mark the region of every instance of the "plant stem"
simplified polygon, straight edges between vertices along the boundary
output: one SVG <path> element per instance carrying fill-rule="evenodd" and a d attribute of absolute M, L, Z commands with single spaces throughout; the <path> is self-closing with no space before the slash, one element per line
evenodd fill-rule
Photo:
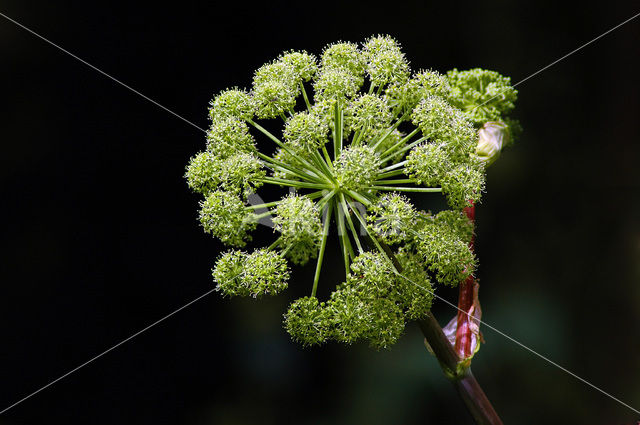
<path fill-rule="evenodd" d="M 293 174 L 304 180 L 309 181 L 314 181 L 320 183 L 327 180 L 325 179 L 323 180 L 318 176 L 314 174 L 310 174 L 310 171 L 296 168 L 296 167 L 283 163 L 272 158 L 259 152 L 257 152 L 258 157 L 262 159 L 263 161 L 275 166 L 277 166 L 292 174 Z"/>
<path fill-rule="evenodd" d="M 436 357 L 445 375 L 453 384 L 471 414 L 478 425 L 504 425 L 493 408 L 490 402 L 472 373 L 467 360 L 459 357 L 437 321 L 430 311 L 425 317 L 418 322 L 429 348 Z M 402 267 L 389 247 L 384 242 L 380 241 L 373 235 L 369 234 L 375 244 L 392 262 L 397 272 L 402 274 Z"/>
<path fill-rule="evenodd" d="M 408 141 L 420 131 L 419 129 L 416 129 L 410 133 L 395 144 L 383 152 L 380 156 L 384 158 L 385 157 L 389 154 L 394 152 L 395 150 L 403 145 Z"/>
<path fill-rule="evenodd" d="M 376 185 L 367 187 L 367 189 L 379 190 L 390 191 L 416 192 L 427 193 L 442 192 L 442 188 L 428 188 L 410 187 L 388 186 L 379 186 Z"/>
<path fill-rule="evenodd" d="M 453 384 L 474 419 L 478 425 L 502 425 L 503 423 L 493 408 L 486 395 L 473 375 L 470 368 L 460 368 L 460 360 L 449 341 L 444 334 L 438 322 L 432 314 L 428 313 L 426 317 L 418 322 L 426 341 L 439 362 L 446 376 Z"/>
<path fill-rule="evenodd" d="M 329 186 L 321 184 L 313 183 L 309 183 L 305 182 L 286 179 L 277 178 L 273 177 L 263 177 L 256 180 L 266 183 L 273 184 L 281 186 L 289 186 L 299 188 L 322 189 L 327 189 Z"/>
<path fill-rule="evenodd" d="M 330 224 L 332 209 L 330 205 L 327 209 L 327 212 L 324 224 L 321 245 L 319 251 L 313 285 L 311 297 L 315 297 L 321 269 L 328 236 L 329 222 Z"/>
<path fill-rule="evenodd" d="M 349 226 L 356 244 L 360 255 L 364 252 L 356 230 L 350 215 L 346 200 L 344 194 L 340 193 L 340 199 L 341 203 L 343 212 L 346 217 Z"/>
<path fill-rule="evenodd" d="M 319 152 L 314 150 L 311 155 L 313 160 L 316 164 L 322 171 L 326 179 L 331 182 L 335 183 L 335 179 L 329 165 L 322 157 Z"/>
<path fill-rule="evenodd" d="M 386 175 L 393 170 L 394 170 L 403 166 L 409 161 L 405 160 L 387 167 L 381 170 L 382 173 L 378 176 L 381 178 Z M 402 171 L 392 171 L 395 173 L 402 173 Z"/>
<path fill-rule="evenodd" d="M 310 199 L 316 199 L 320 197 L 323 197 L 325 193 L 325 190 L 318 190 L 318 191 L 302 195 Z"/>
<path fill-rule="evenodd" d="M 318 174 L 322 174 L 318 169 L 299 155 L 294 152 L 282 142 L 275 136 L 263 127 L 251 120 L 246 121 L 253 126 L 262 133 L 274 142 L 278 146 L 304 164 L 310 169 Z"/>
<path fill-rule="evenodd" d="M 400 117 L 396 123 L 390 127 L 387 131 L 373 146 L 374 149 L 377 149 L 380 144 L 386 140 L 393 132 L 393 130 L 397 129 L 404 120 L 408 115 L 408 113 Z M 416 132 L 415 129 L 411 134 L 404 138 L 398 143 L 404 143 L 408 140 L 412 138 L 419 130 L 418 128 Z M 380 156 L 386 156 L 384 155 L 390 151 L 388 149 Z M 393 149 L 396 145 L 390 148 L 389 149 Z"/>
<path fill-rule="evenodd" d="M 365 206 L 369 206 L 372 202 L 365 197 L 361 195 L 357 192 L 350 190 L 346 190 L 346 191 L 349 195 L 351 197 L 357 201 L 365 205 Z"/>
<path fill-rule="evenodd" d="M 480 318 L 481 310 L 478 295 L 479 285 L 472 274 L 459 285 L 458 312 L 456 322 L 456 330 L 454 348 L 458 356 L 462 359 L 467 359 L 471 360 L 480 343 L 481 337 L 479 333 L 479 324 L 476 320 Z M 464 212 L 468 219 L 475 225 L 475 206 L 473 202 L 469 200 L 469 206 L 464 208 Z M 473 235 L 469 244 L 469 250 L 474 251 L 475 235 Z"/>
<path fill-rule="evenodd" d="M 424 141 L 429 139 L 427 137 L 423 137 L 419 139 L 400 149 L 396 152 L 392 152 L 392 153 L 384 157 L 383 157 L 382 161 L 385 162 L 399 155 L 400 155 L 416 146 Z"/>
<path fill-rule="evenodd" d="M 350 267 L 350 258 L 356 257 L 355 255 L 349 241 L 347 231 L 345 225 L 344 218 L 344 214 L 341 213 L 339 205 L 336 199 L 334 205 L 338 227 L 340 245 L 342 249 L 346 275 L 350 274 L 349 273 Z"/>
<path fill-rule="evenodd" d="M 388 185 L 389 184 L 414 184 L 417 182 L 413 179 L 390 179 L 388 180 L 384 179 L 380 179 L 375 181 L 376 184 Z"/>
<path fill-rule="evenodd" d="M 245 208 L 248 209 L 259 209 L 271 207 L 278 205 L 281 201 L 280 199 L 279 201 L 275 201 L 266 203 L 259 204 L 246 206 Z"/>
<path fill-rule="evenodd" d="M 322 148 L 321 149 L 328 167 L 329 167 L 330 170 L 333 171 L 333 164 L 329 154 L 326 148 L 326 146 L 322 146 Z"/>
<path fill-rule="evenodd" d="M 343 113 L 338 101 L 337 103 L 336 101 L 334 109 L 334 121 L 333 138 L 334 156 L 334 160 L 337 160 L 342 150 L 342 142 L 343 134 L 342 130 L 343 122 L 342 123 Z"/>
<path fill-rule="evenodd" d="M 308 98 L 304 85 L 301 81 L 300 83 L 299 83 L 304 100 L 308 110 L 311 111 L 311 105 Z"/>

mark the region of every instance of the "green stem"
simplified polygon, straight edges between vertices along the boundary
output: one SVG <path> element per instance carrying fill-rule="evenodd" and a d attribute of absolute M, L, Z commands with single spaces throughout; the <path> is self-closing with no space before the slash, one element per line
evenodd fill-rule
<path fill-rule="evenodd" d="M 351 197 L 357 201 L 367 206 L 371 205 L 371 201 L 369 200 L 365 197 L 357 192 L 350 190 L 346 190 L 346 191 L 349 195 Z"/>
<path fill-rule="evenodd" d="M 271 211 L 267 211 L 259 214 L 255 214 L 251 217 L 256 221 L 264 217 L 270 216 L 272 213 Z"/>
<path fill-rule="evenodd" d="M 358 146 L 360 143 L 362 137 L 366 132 L 368 126 L 365 126 L 365 127 L 361 129 L 356 131 L 353 137 L 351 144 L 351 146 Z"/>
<path fill-rule="evenodd" d="M 417 182 L 413 179 L 403 179 L 387 180 L 379 179 L 374 182 L 377 184 L 381 184 L 385 185 L 392 184 L 408 184 L 415 183 Z"/>
<path fill-rule="evenodd" d="M 383 172 L 378 176 L 383 176 L 385 175 L 390 171 L 403 166 L 409 161 L 405 160 L 398 163 L 396 163 L 381 170 Z"/>
<path fill-rule="evenodd" d="M 295 175 L 302 179 L 312 182 L 313 181 L 320 183 L 327 180 L 320 177 L 314 174 L 309 174 L 308 170 L 301 170 L 291 165 L 283 163 L 272 158 L 259 152 L 257 152 L 258 157 L 264 161 L 269 163 L 273 166 L 279 167 L 290 173 Z"/>
<path fill-rule="evenodd" d="M 428 193 L 433 193 L 442 192 L 442 188 L 428 188 L 410 187 L 388 186 L 374 186 L 367 187 L 367 189 L 375 190 L 392 191 L 409 192 Z"/>
<path fill-rule="evenodd" d="M 284 179 L 272 177 L 263 177 L 256 180 L 263 182 L 281 186 L 289 186 L 299 188 L 324 189 L 331 188 L 325 184 L 311 183 L 298 181 L 294 180 Z"/>
<path fill-rule="evenodd" d="M 328 236 L 329 225 L 331 217 L 332 209 L 328 207 L 327 212 L 327 216 L 324 223 L 321 243 L 318 256 L 311 297 L 315 297 L 317 291 L 317 287 L 320 275 L 322 264 Z"/>
<path fill-rule="evenodd" d="M 385 179 L 383 178 L 393 177 L 404 174 L 404 170 L 396 170 L 392 171 L 380 174 L 378 176 L 379 179 Z"/>
<path fill-rule="evenodd" d="M 318 167 L 320 167 L 323 171 L 325 177 L 330 181 L 334 183 L 335 183 L 335 179 L 331 170 L 328 165 L 318 151 L 313 151 L 312 154 L 312 158 Z"/>
<path fill-rule="evenodd" d="M 267 130 L 252 120 L 247 120 L 247 122 L 253 126 L 259 131 L 261 132 L 275 143 L 282 149 L 304 164 L 319 175 L 322 174 L 320 171 L 305 159 L 299 155 L 294 152 L 282 142 L 275 136 Z"/>
<path fill-rule="evenodd" d="M 300 83 L 299 83 L 304 100 L 308 110 L 311 111 L 311 105 L 308 98 L 304 85 L 301 81 Z"/>
<path fill-rule="evenodd" d="M 334 159 L 338 158 L 342 150 L 343 128 L 343 112 L 340 106 L 339 102 L 336 101 L 334 112 L 334 122 L 333 137 L 334 155 Z"/>
<path fill-rule="evenodd" d="M 316 207 L 320 209 L 329 201 L 330 201 L 336 191 L 335 190 L 335 189 L 325 194 L 321 200 L 317 202 Z"/>
<path fill-rule="evenodd" d="M 283 257 L 285 257 L 288 252 L 292 249 L 294 245 L 289 245 L 283 250 L 281 250 L 280 255 Z"/>
<path fill-rule="evenodd" d="M 314 199 L 324 196 L 325 190 L 321 190 L 307 194 L 302 195 L 310 199 Z"/>
<path fill-rule="evenodd" d="M 336 214 L 338 225 L 339 239 L 342 250 L 346 275 L 350 274 L 349 273 L 350 263 L 350 256 L 355 257 L 353 250 L 349 241 L 346 228 L 344 222 L 344 214 L 340 214 L 340 209 L 337 202 L 334 205 L 336 210 Z"/>
<path fill-rule="evenodd" d="M 362 254 L 364 251 L 360 242 L 359 237 L 352 220 L 344 194 L 340 193 L 340 198 L 343 211 L 347 219 L 347 222 L 349 226 L 358 249 L 359 254 Z"/>
<path fill-rule="evenodd" d="M 370 240 L 375 246 L 382 255 L 390 262 L 394 269 L 398 268 L 396 264 L 389 256 L 387 252 L 383 248 L 378 241 L 376 236 L 371 233 L 364 219 L 360 214 L 358 210 L 349 203 L 349 207 L 359 221 L 361 225 L 365 230 Z"/>
<path fill-rule="evenodd" d="M 395 151 L 403 146 L 410 140 L 420 131 L 419 129 L 415 129 L 410 133 L 392 146 L 390 147 L 380 155 L 381 157 L 385 158 L 387 157 Z M 423 137 L 418 140 L 426 139 Z"/>
<path fill-rule="evenodd" d="M 333 164 L 330 157 L 328 152 L 326 148 L 327 147 L 323 145 L 321 149 L 325 160 L 327 165 L 332 172 L 333 175 Z"/>
<path fill-rule="evenodd" d="M 268 247 L 267 248 L 268 251 L 270 251 L 276 248 L 280 243 L 282 238 L 280 236 Z"/>
<path fill-rule="evenodd" d="M 283 201 L 281 200 L 277 200 L 279 201 L 274 201 L 272 202 L 259 204 L 253 205 L 245 206 L 246 209 L 257 209 L 266 208 L 270 207 L 275 206 L 281 202 Z"/>
<path fill-rule="evenodd" d="M 400 155 L 416 146 L 424 141 L 428 139 L 428 137 L 423 137 L 402 148 L 396 152 L 391 154 L 383 159 L 383 161 L 386 161 L 391 159 L 399 155 Z"/>
<path fill-rule="evenodd" d="M 404 115 L 399 118 L 394 125 L 390 127 L 383 137 L 378 140 L 373 146 L 374 150 L 391 135 L 399 126 L 406 118 L 411 112 L 412 111 L 407 111 Z M 413 137 L 414 134 L 415 136 L 415 130 L 411 134 L 402 139 L 399 143 L 408 138 Z"/>

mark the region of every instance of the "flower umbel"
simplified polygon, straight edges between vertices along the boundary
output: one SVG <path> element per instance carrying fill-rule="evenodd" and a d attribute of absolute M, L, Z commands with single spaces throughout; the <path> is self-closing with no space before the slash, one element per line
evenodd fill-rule
<path fill-rule="evenodd" d="M 328 45 L 318 59 L 307 52 L 288 51 L 255 72 L 251 90 L 232 88 L 221 92 L 210 103 L 211 126 L 207 134 L 206 149 L 191 159 L 185 176 L 190 188 L 204 196 L 199 217 L 204 230 L 231 247 L 241 248 L 251 241 L 250 233 L 262 217 L 271 216 L 277 238 L 268 246 L 249 253 L 234 248 L 219 256 L 212 274 L 218 290 L 228 296 L 276 295 L 287 287 L 290 273 L 287 261 L 301 266 L 315 259 L 315 274 L 307 296 L 294 301 L 285 316 L 285 330 L 302 345 L 315 345 L 331 340 L 349 343 L 365 340 L 374 348 L 389 347 L 399 339 L 407 321 L 422 319 L 429 311 L 433 298 L 433 286 L 440 284 L 455 286 L 475 271 L 476 259 L 468 245 L 473 229 L 461 211 L 470 201 L 479 202 L 485 185 L 485 168 L 504 146 L 487 140 L 489 129 L 499 128 L 505 141 L 513 139 L 510 129 L 518 125 L 507 117 L 517 96 L 508 79 L 495 72 L 478 69 L 441 74 L 431 70 L 412 73 L 399 44 L 389 36 L 373 36 L 360 45 L 344 42 Z M 328 298 L 320 302 L 317 293 L 331 229 L 336 229 L 344 264 L 345 281 L 337 285 L 326 282 Z M 435 215 L 417 208 L 407 195 L 444 196 L 450 208 Z M 249 197 L 266 185 L 294 191 L 278 199 L 251 206 Z M 480 146 L 477 131 L 490 121 L 492 127 L 484 127 Z M 282 123 L 280 132 L 269 122 L 270 118 Z"/>

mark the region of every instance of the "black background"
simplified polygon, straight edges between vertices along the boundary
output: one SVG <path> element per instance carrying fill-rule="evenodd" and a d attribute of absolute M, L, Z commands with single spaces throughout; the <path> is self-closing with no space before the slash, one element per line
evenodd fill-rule
<path fill-rule="evenodd" d="M 182 177 L 188 158 L 205 146 L 203 133 L 0 17 L 0 203 L 2 213 L 0 283 L 0 410 L 212 288 L 210 269 L 222 246 L 202 232 L 196 220 L 198 198 L 189 192 Z M 526 131 L 489 171 L 487 192 L 476 214 L 484 320 L 633 406 L 640 409 L 640 179 L 637 165 L 640 158 L 640 17 L 520 85 L 517 115 Z M 459 69 L 481 66 L 509 75 L 515 83 L 640 11 L 633 2 L 582 3 L 538 2 L 418 2 L 360 3 L 230 2 L 226 3 L 32 2 L 4 1 L 1 11 L 205 129 L 211 95 L 231 85 L 248 86 L 254 69 L 288 49 L 305 49 L 317 55 L 327 43 L 339 40 L 360 41 L 373 34 L 388 33 L 399 39 L 414 68 Z M 212 294 L 0 416 L 0 424 L 469 424 L 473 422 L 426 349 L 414 324 L 393 350 L 377 352 L 363 346 L 332 345 L 306 350 L 290 342 L 280 322 L 292 294 L 306 291 L 312 271 L 303 268 L 293 275 L 300 288 L 269 300 L 228 300 Z M 506 424 L 632 424 L 640 416 L 486 328 L 486 344 L 474 360 L 474 372 Z M 455 313 L 441 302 L 433 311 L 444 324 Z M 440 294 L 455 301 L 454 291 Z"/>

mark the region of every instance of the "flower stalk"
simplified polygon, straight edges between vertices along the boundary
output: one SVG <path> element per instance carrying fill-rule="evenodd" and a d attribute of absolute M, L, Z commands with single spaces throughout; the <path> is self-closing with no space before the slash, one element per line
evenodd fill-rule
<path fill-rule="evenodd" d="M 430 312 L 425 318 L 419 321 L 419 325 L 429 349 L 438 360 L 445 375 L 453 384 L 468 410 L 478 425 L 502 425 L 503 423 L 472 373 L 470 367 L 464 365 L 464 361 L 459 357 L 434 316 Z"/>
<path fill-rule="evenodd" d="M 470 275 L 465 281 L 460 283 L 459 287 L 458 310 L 456 320 L 456 326 L 454 346 L 455 351 L 460 358 L 470 362 L 472 357 L 479 348 L 482 337 L 479 329 L 481 314 L 481 310 L 478 295 L 479 285 L 474 276 Z M 463 210 L 465 214 L 473 225 L 475 225 L 475 205 L 472 203 Z M 471 238 L 469 245 L 470 250 L 474 251 L 475 233 Z"/>

